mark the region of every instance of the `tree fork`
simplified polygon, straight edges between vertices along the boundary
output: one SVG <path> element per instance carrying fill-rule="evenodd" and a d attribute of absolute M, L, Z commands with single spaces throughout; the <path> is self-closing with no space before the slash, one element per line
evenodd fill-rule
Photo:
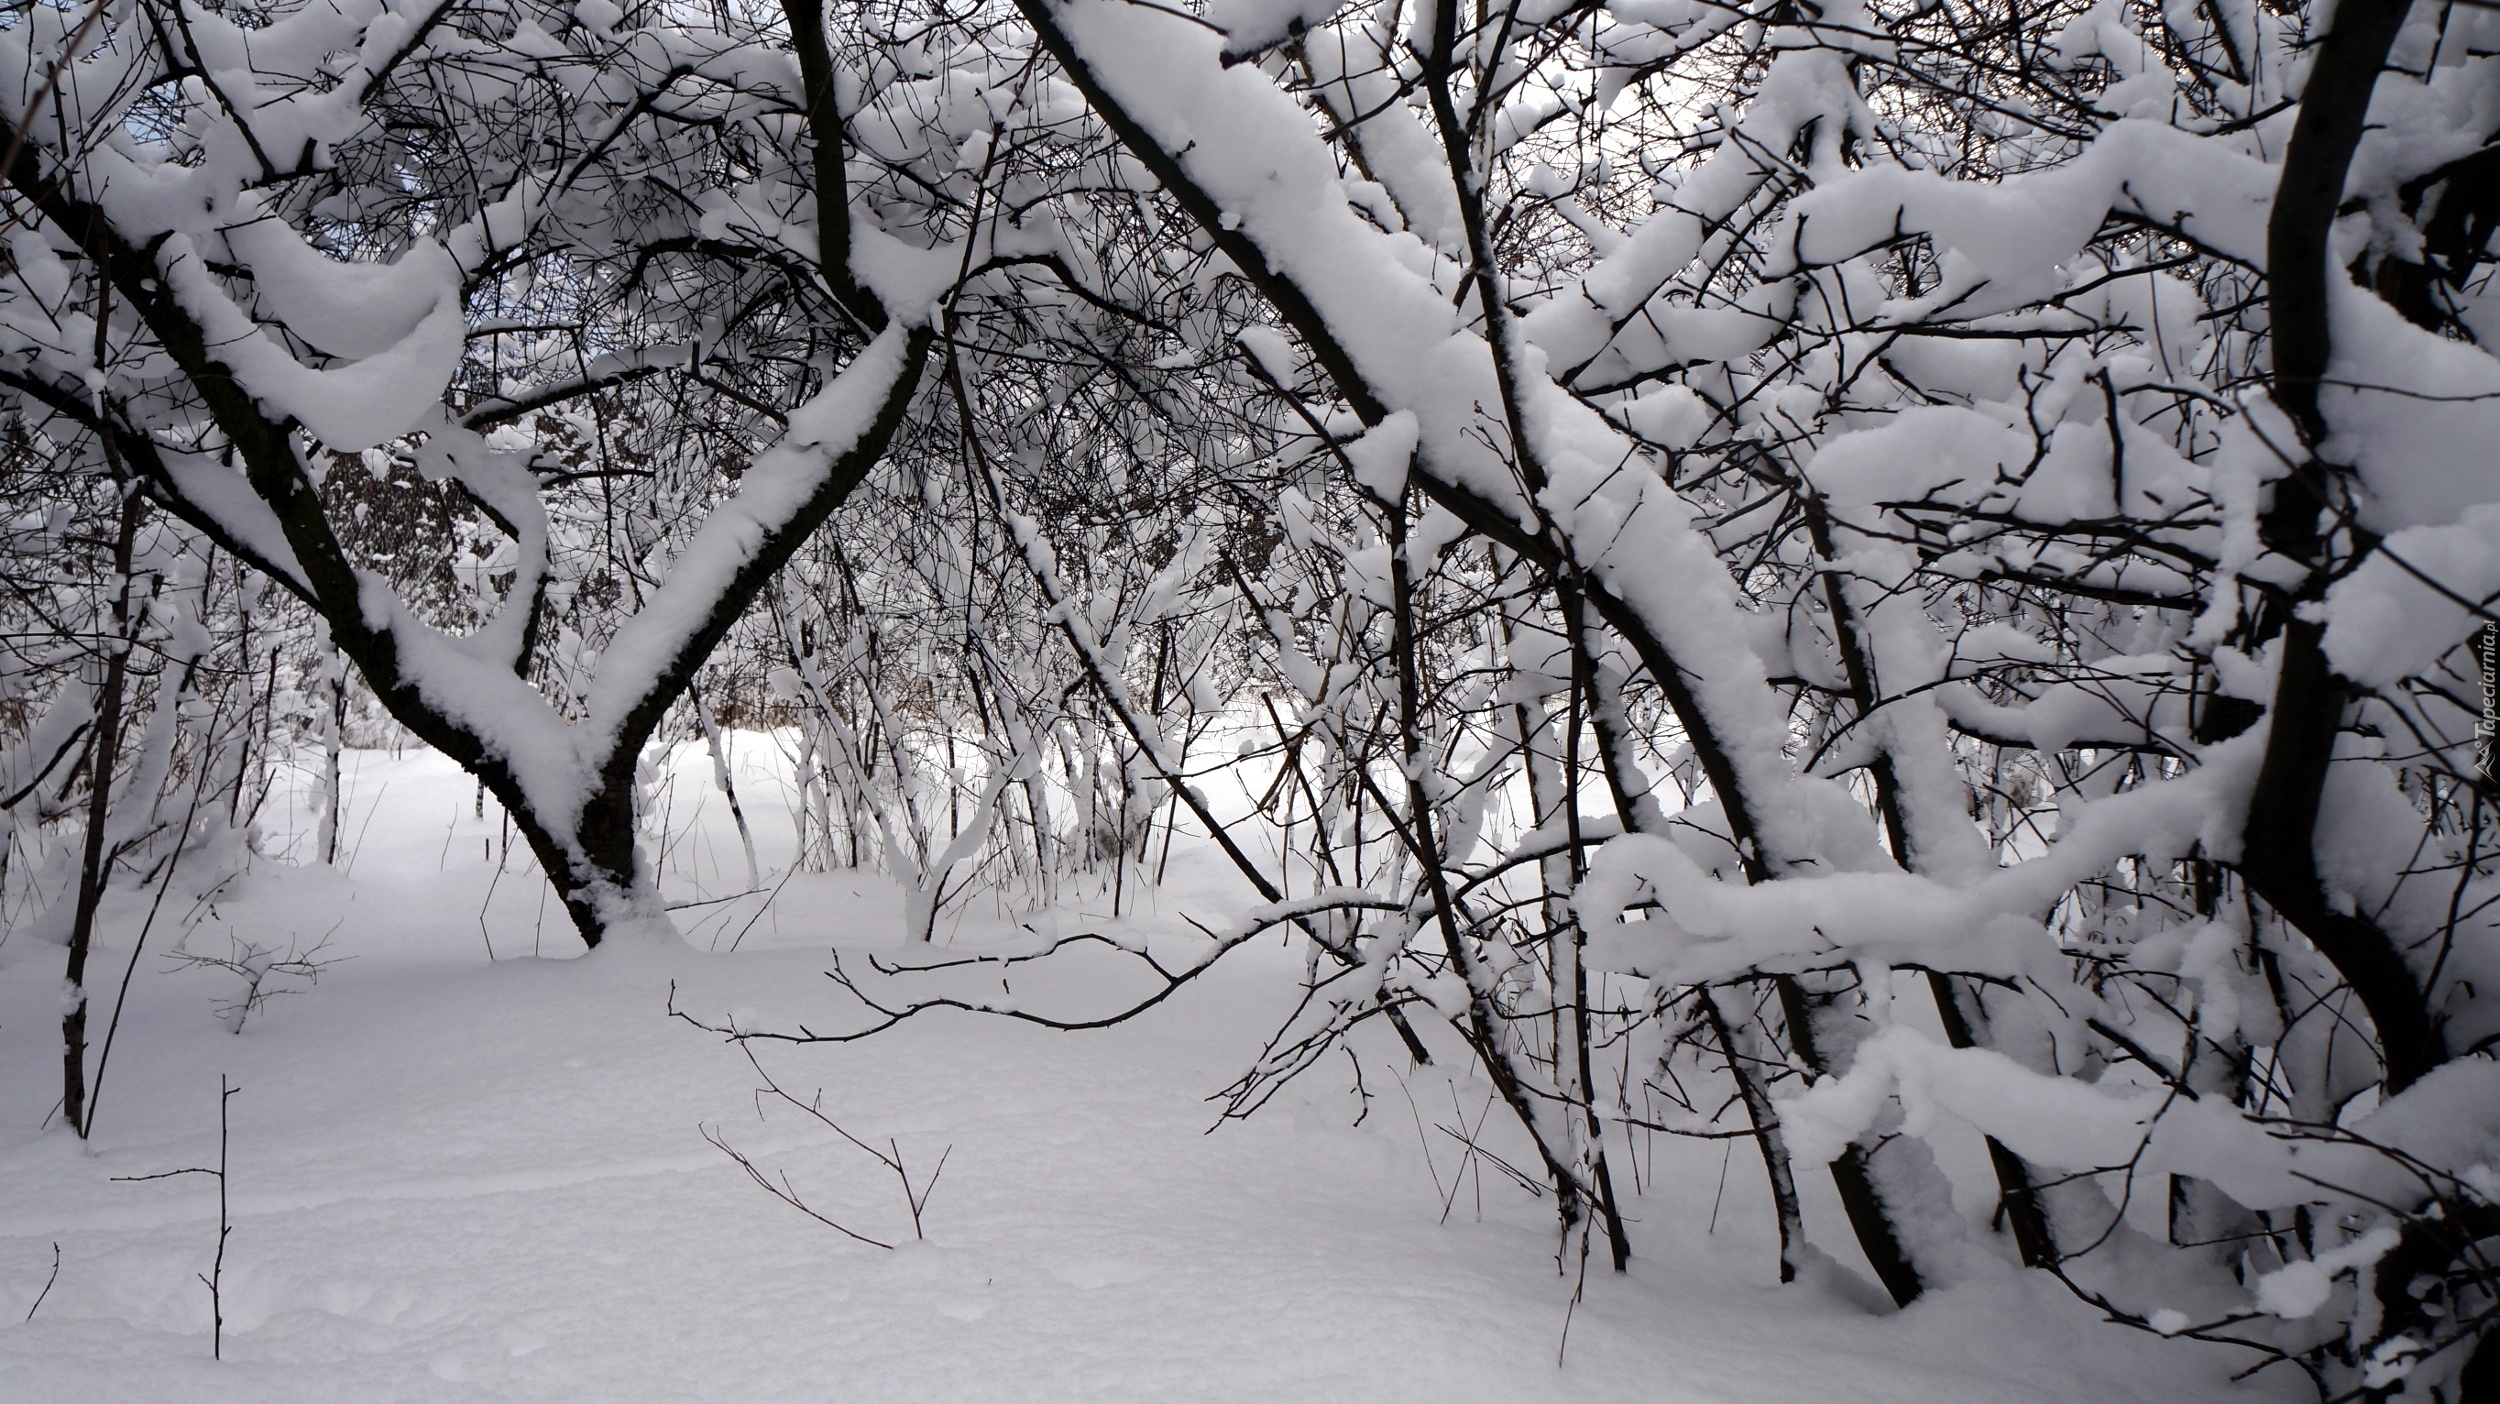
<path fill-rule="evenodd" d="M 182 514 L 317 610 L 388 712 L 425 743 L 479 777 L 520 826 L 586 945 L 596 946 L 618 916 L 615 899 L 637 888 L 632 781 L 638 753 L 704 660 L 803 540 L 823 524 L 872 468 L 903 419 L 936 338 L 932 327 L 918 324 L 905 334 L 896 380 L 863 433 L 829 468 L 815 495 L 753 550 L 619 722 L 572 824 L 572 844 L 548 827 L 517 775 L 482 735 L 431 704 L 401 667 L 398 640 L 388 627 L 365 622 L 361 581 L 292 447 L 293 423 L 272 420 L 214 353 L 204 329 L 160 282 L 154 254 L 122 239 L 100 209 L 72 196 L 63 182 L 46 180 L 36 151 L 10 122 L 0 123 L 18 158 L 1 176 L 62 229 L 86 229 L 99 271 L 148 326 L 161 348 L 179 367 L 241 460 L 253 492 L 273 513 L 300 572 L 289 571 L 243 544 L 192 503 Z M 156 496 L 183 499 L 145 436 L 114 434 L 109 439 L 146 445 L 137 467 L 150 472 Z M 828 258 L 844 280 L 847 266 Z"/>

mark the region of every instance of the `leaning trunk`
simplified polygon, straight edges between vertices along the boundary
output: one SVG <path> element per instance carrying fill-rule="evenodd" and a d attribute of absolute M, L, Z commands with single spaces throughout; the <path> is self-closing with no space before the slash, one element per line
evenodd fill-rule
<path fill-rule="evenodd" d="M 63 1116 L 82 1138 L 86 1133 L 87 1093 L 84 1060 L 88 1006 L 83 980 L 97 916 L 112 858 L 107 836 L 114 773 L 118 765 L 122 704 L 132 632 L 132 554 L 137 528 L 144 511 L 145 500 L 133 492 L 125 497 L 115 547 L 115 564 L 121 586 L 112 608 L 115 631 L 107 646 L 103 683 L 89 765 L 89 804 L 72 930 L 65 972 L 66 995 L 62 1026 Z"/>

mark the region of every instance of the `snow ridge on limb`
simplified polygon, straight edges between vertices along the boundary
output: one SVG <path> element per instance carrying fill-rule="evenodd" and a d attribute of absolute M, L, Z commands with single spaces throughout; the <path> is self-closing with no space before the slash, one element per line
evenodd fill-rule
<path fill-rule="evenodd" d="M 2500 1149 L 2500 1068 L 2487 1061 L 2451 1064 L 2338 1132 L 2251 1113 L 2223 1099 L 2200 1097 L 2181 1085 L 2097 1084 L 2035 1071 L 1993 1050 L 1948 1047 L 1915 1028 L 1893 1023 L 1862 1042 L 1850 1071 L 1778 1099 L 1781 1121 L 1801 1155 L 1834 1151 L 1863 1135 L 1895 1104 L 1905 1112 L 1902 1132 L 1927 1137 L 1943 1122 L 1957 1122 L 2002 1140 L 2033 1164 L 2080 1174 L 2113 1170 L 2188 1176 L 2210 1183 L 2246 1207 L 2285 1210 L 2313 1204 L 2326 1192 L 2381 1204 L 2402 1203 L 2420 1191 L 2412 1165 L 2487 1163 Z M 2367 1257 L 2327 1250 L 2260 1275 L 2249 1285 L 2260 1309 L 2285 1317 L 2308 1317 L 2325 1306 L 2331 1277 L 2384 1256 L 2402 1240 L 2396 1226 L 2381 1222 L 2355 1242 L 2370 1245 Z"/>
<path fill-rule="evenodd" d="M 1837 144 L 1847 133 L 1872 125 L 1847 73 L 1845 54 L 1802 46 L 1778 52 L 1770 59 L 1759 88 L 1735 125 L 1697 166 L 1677 179 L 1671 195 L 1569 286 L 1537 303 L 1522 320 L 1523 333 L 1549 356 L 1565 384 L 1619 383 L 1691 358 L 1677 349 L 1674 327 L 1743 311 L 1668 306 L 1661 295 L 1743 210 L 1787 196 L 1804 174 L 1771 154 L 1790 151 L 1800 134 L 1814 129 L 1819 137 L 1813 173 L 1820 178 L 1837 169 Z M 1715 23 L 1697 26 L 1693 39 L 1707 39 L 1742 12 L 1731 6 Z M 1778 322 L 1751 317 L 1765 327 L 1765 337 Z"/>
<path fill-rule="evenodd" d="M 1874 324 L 1908 323 L 1941 313 L 1970 320 L 2032 306 L 2066 290 L 2070 264 L 2112 216 L 2157 227 L 2224 258 L 2262 270 L 2276 170 L 2246 148 L 2245 140 L 2195 135 L 2165 124 L 2133 120 L 2113 123 L 2071 160 L 1989 184 L 1888 164 L 1828 175 L 1791 202 L 1772 244 L 1794 260 L 1765 270 L 1782 276 L 1802 266 L 1839 263 L 1911 236 L 1927 235 L 1945 254 L 1943 280 L 1921 296 L 1889 300 L 1873 313 Z"/>
<path fill-rule="evenodd" d="M 1896 871 L 1841 873 L 1746 886 L 1719 881 L 1669 838 L 1628 833 L 1601 848 L 1573 899 L 1584 926 L 1606 934 L 1591 941 L 1592 964 L 1677 985 L 1723 982 L 1753 970 L 1801 970 L 1862 958 L 1930 968 L 1983 970 L 2022 969 L 2040 943 L 2042 921 L 2068 891 L 2126 857 L 2170 862 L 2201 850 L 2225 861 L 2235 855 L 2236 823 L 2254 778 L 2262 738 L 2243 736 L 2212 747 L 2179 779 L 2110 795 L 2067 815 L 2058 839 L 2039 857 L 1952 878 Z M 1623 924 L 1623 913 L 1649 907 L 1648 920 Z"/>
<path fill-rule="evenodd" d="M 683 672 L 711 648 L 759 586 L 744 582 L 771 573 L 865 474 L 908 403 L 934 337 L 927 326 L 891 322 L 816 397 L 790 413 L 788 432 L 742 475 L 736 495 L 710 512 L 693 537 L 670 561 L 666 578 L 602 651 L 587 697 L 586 743 L 595 749 L 613 746 L 613 738 L 633 732 L 666 677 Z"/>

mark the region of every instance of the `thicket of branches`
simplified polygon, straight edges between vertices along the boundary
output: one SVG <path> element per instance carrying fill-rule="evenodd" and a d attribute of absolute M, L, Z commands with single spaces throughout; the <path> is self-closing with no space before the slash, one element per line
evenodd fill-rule
<path fill-rule="evenodd" d="M 1636 1251 L 1624 1219 L 1649 1135 L 1743 1138 L 1770 1179 L 1784 1277 L 1844 1236 L 1899 1303 L 2009 1254 L 2141 1330 L 2235 1343 L 2336 1398 L 2474 1398 L 2493 1389 L 2500 1203 L 2487 664 L 2473 644 L 2500 583 L 2489 238 L 2500 211 L 2494 13 L 2435 0 L 1812 4 L 1791 0 L 1214 0 L 1200 12 L 1098 1 L 662 4 L 105 2 L 17 6 L 1 29 L 0 388 L 7 406 L 6 902 L 18 938 L 62 940 L 77 989 L 108 886 L 217 880 L 244 860 L 273 765 L 340 745 L 379 716 L 472 769 L 522 831 L 585 941 L 666 928 L 641 832 L 652 748 L 703 737 L 729 790 L 724 728 L 772 729 L 795 761 L 798 863 L 882 865 L 905 887 L 912 939 L 974 885 L 1045 905 L 1080 884 L 1149 884 L 1178 831 L 1239 870 L 1242 904 L 1121 948 L 1146 982 L 1130 1011 L 998 1014 L 1077 1026 L 1152 1005 L 1261 932 L 1306 943 L 1309 996 L 1230 1092 L 1240 1114 L 1381 1019 L 1406 1057 L 1473 1064 L 1532 1146 L 1572 1264 Z M 980 1008 L 941 956 L 839 973 L 861 1016 L 835 1033 L 732 1029 L 739 1038 L 851 1039 L 937 1008 Z M 1965 1222 L 1932 1146 L 1954 1126 L 1982 1134 L 1996 1213 Z M 65 1111 L 83 1129 L 91 1039 L 83 997 L 65 1019 Z M 1830 1175 L 1846 1225 L 1805 1223 L 1804 1176 Z"/>

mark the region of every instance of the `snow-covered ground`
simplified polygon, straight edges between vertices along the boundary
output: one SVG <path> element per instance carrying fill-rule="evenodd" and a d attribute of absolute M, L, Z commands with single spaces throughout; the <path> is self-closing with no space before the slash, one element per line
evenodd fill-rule
<path fill-rule="evenodd" d="M 0 949 L 0 1400 L 393 1400 L 1580 1400 L 1994 1404 L 2291 1398 L 2292 1380 L 2229 1386 L 2245 1356 L 2105 1326 L 2043 1274 L 2006 1270 L 1881 1315 L 1848 1265 L 1778 1288 L 1760 1171 L 1743 1145 L 1661 1141 L 1642 1149 L 1632 1272 L 1591 1271 L 1580 1304 L 1555 1264 L 1551 1206 L 1463 1156 L 1447 1126 L 1484 1108 L 1480 1082 L 1361 1043 L 1368 1110 L 1344 1058 L 1305 1077 L 1254 1119 L 1213 1130 L 1213 1105 L 1294 995 L 1299 956 L 1260 944 L 1131 1024 L 1081 1035 L 943 1013 L 854 1045 L 760 1049 L 772 1075 L 866 1140 L 895 1147 L 917 1183 L 944 1159 L 918 1242 L 893 1173 L 788 1107 L 758 1113 L 755 1073 L 733 1047 L 666 1015 L 667 1005 L 781 1026 L 842 1022 L 825 950 L 890 942 L 902 903 L 873 873 L 795 876 L 777 894 L 682 908 L 685 948 L 579 950 L 533 870 L 498 863 L 499 824 L 471 818 L 469 783 L 438 757 L 354 754 L 342 873 L 261 860 L 201 904 L 170 896 L 136 966 L 89 1145 L 44 1121 L 56 1097 L 60 949 L 20 937 Z M 689 903 L 744 887 L 743 859 L 695 755 L 674 795 L 667 895 Z M 270 1000 L 230 1033 L 235 975 L 170 965 L 165 948 L 308 950 L 327 937 L 318 986 Z M 211 1362 L 208 1272 L 216 1249 L 217 1187 L 204 1176 L 122 1181 L 217 1161 L 219 1077 L 232 1080 L 225 1360 Z M 1184 840 L 1147 921 L 1221 912 L 1239 896 Z M 748 805 L 768 867 L 787 858 L 790 832 L 758 738 L 747 738 Z M 702 1136 L 708 1126 L 816 1209 L 898 1250 L 853 1243 L 770 1197 Z M 1103 1000 L 1111 967 L 1082 961 L 1016 979 L 1027 1002 Z M 108 1008 L 148 902 L 118 895 L 92 971 Z M 1014 912 L 978 897 L 938 935 L 973 948 L 1012 935 Z M 304 818 L 282 798 L 267 818 L 281 829 Z"/>

